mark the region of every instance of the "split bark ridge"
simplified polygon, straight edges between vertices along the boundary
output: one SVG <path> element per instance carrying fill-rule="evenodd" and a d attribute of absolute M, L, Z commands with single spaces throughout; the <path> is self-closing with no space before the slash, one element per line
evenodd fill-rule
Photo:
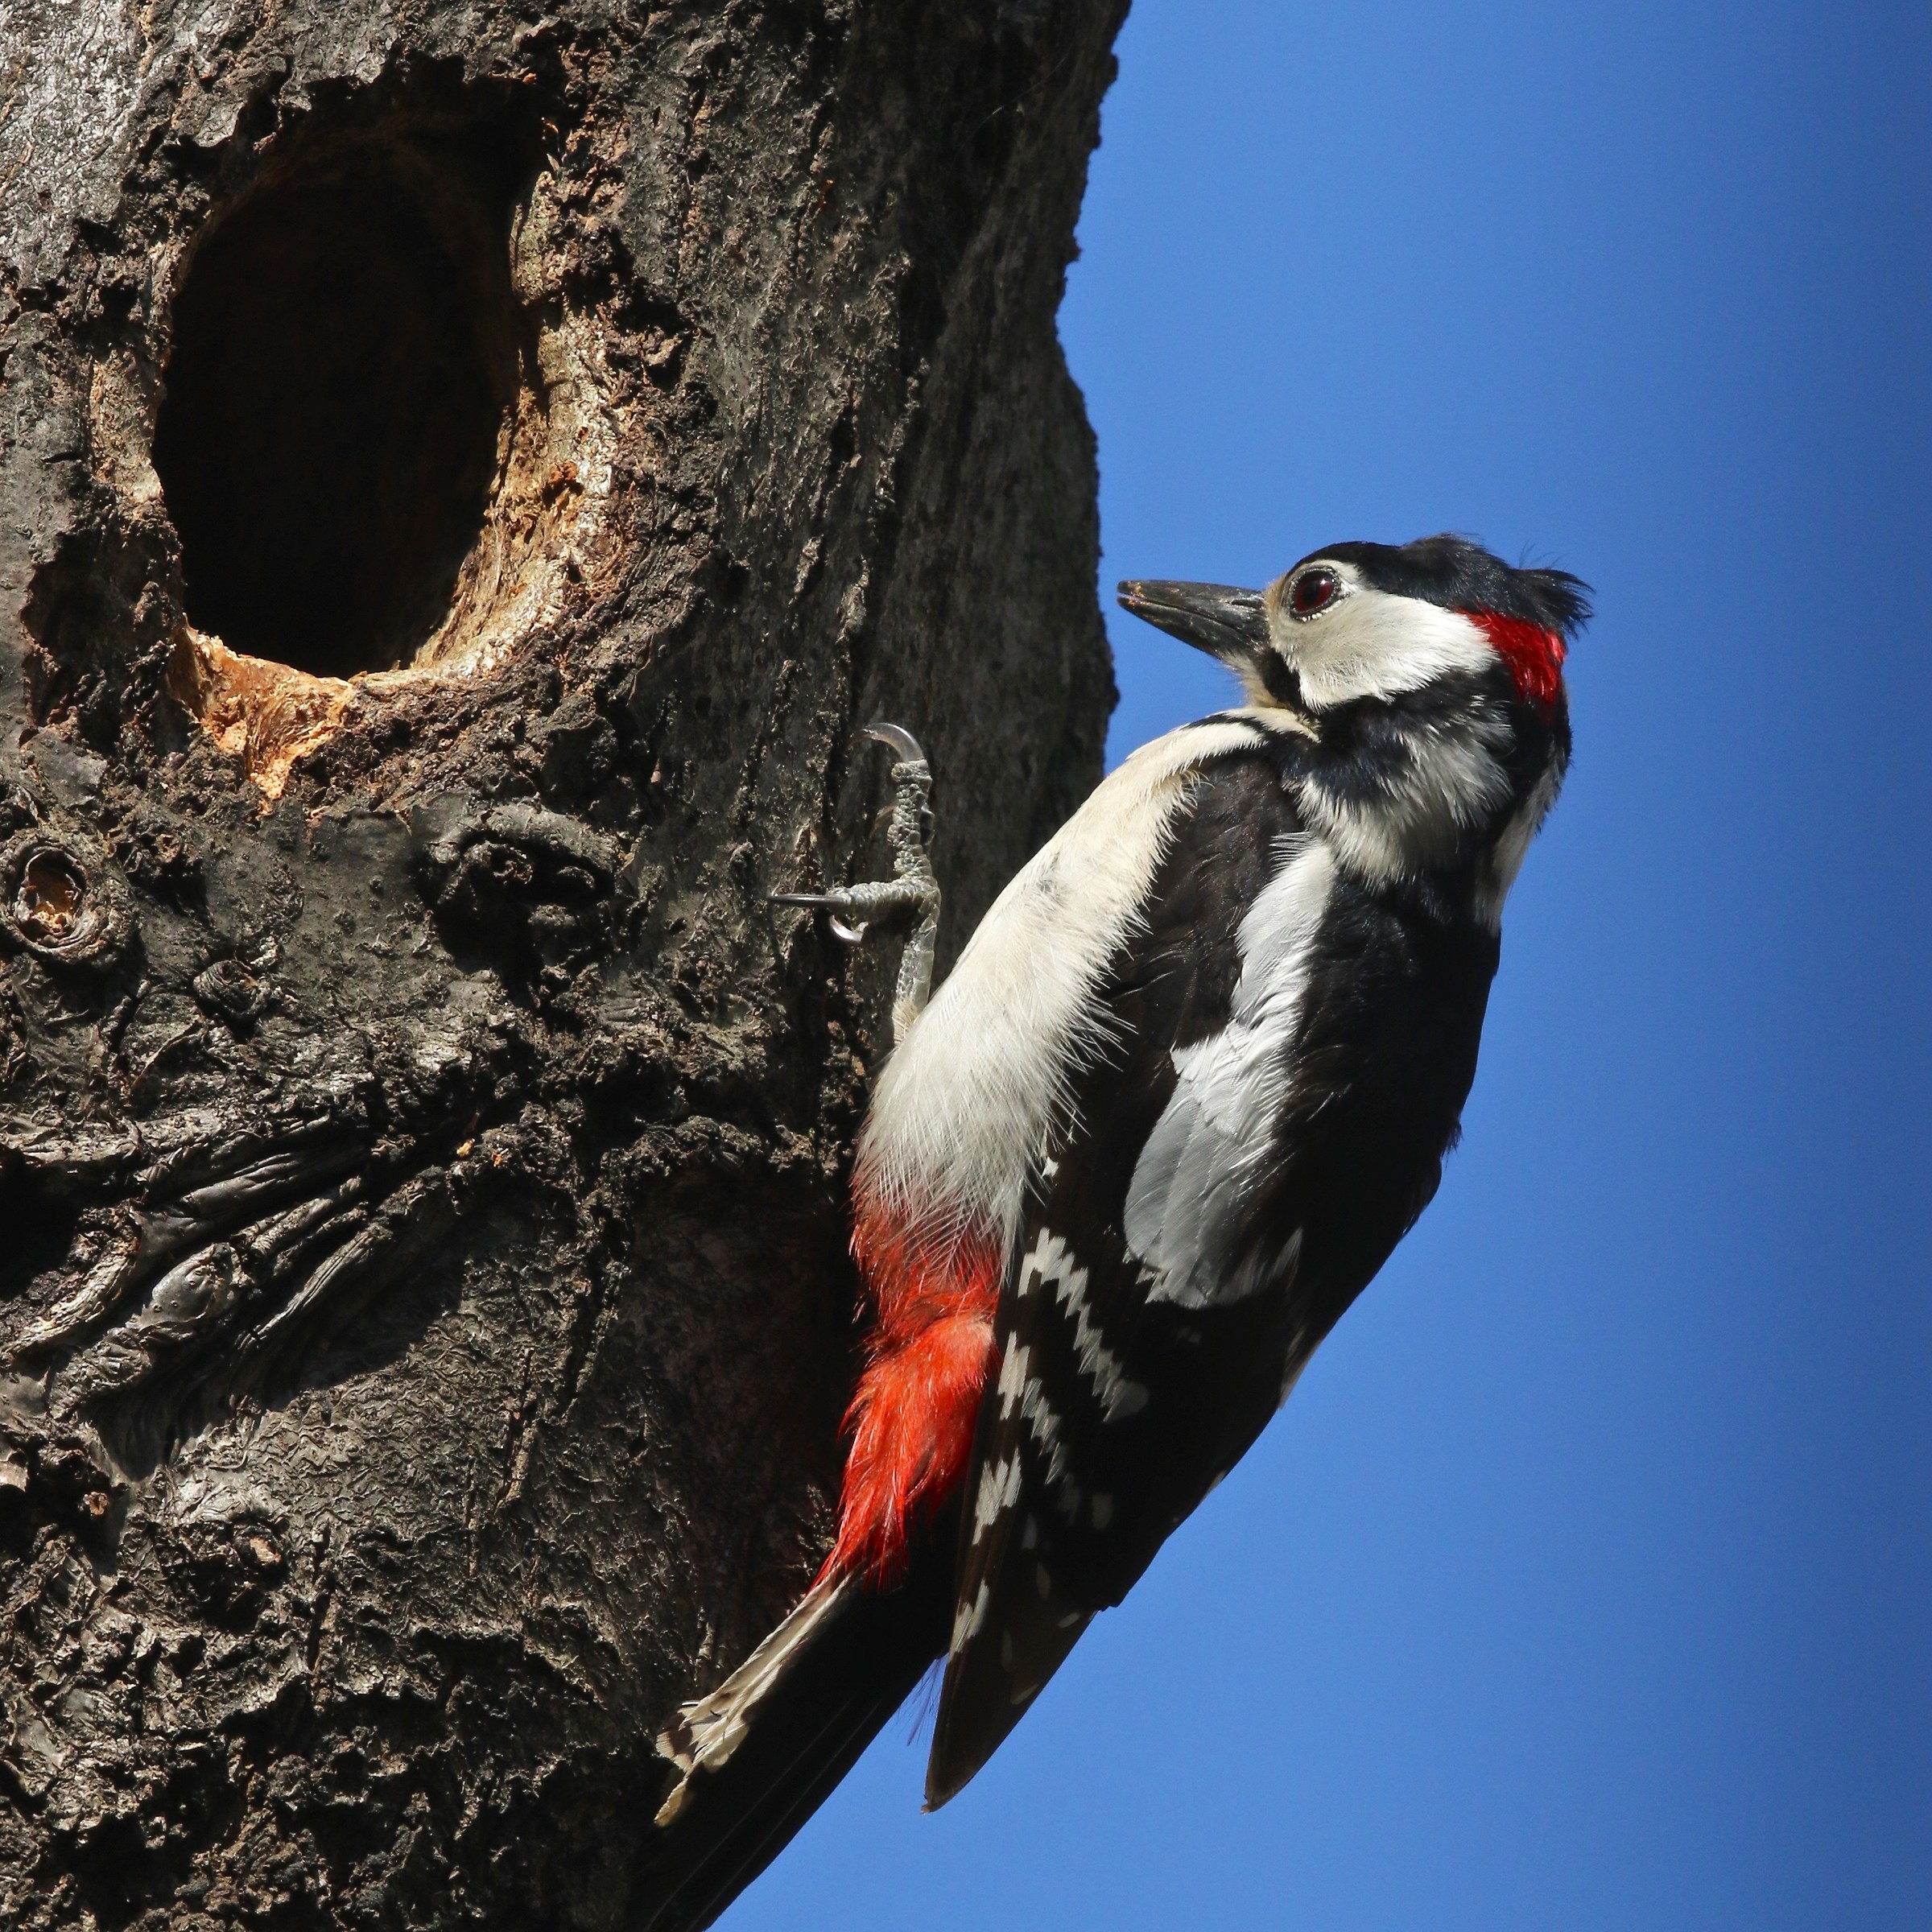
<path fill-rule="evenodd" d="M 885 873 L 888 758 L 855 737 L 875 717 L 909 723 L 933 758 L 944 953 L 1096 776 L 1112 683 L 1096 608 L 1093 450 L 1054 322 L 1121 0 L 787 0 L 662 7 L 330 0 L 86 7 L 10 0 L 0 24 L 0 1918 L 17 1926 L 622 1926 L 649 1918 L 658 1722 L 729 1670 L 790 1605 L 827 1542 L 853 1331 L 844 1184 L 894 965 L 761 898 Z"/>

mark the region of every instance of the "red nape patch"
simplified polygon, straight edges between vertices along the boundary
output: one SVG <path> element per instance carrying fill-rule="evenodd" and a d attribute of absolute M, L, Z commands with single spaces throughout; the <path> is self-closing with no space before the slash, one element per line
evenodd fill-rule
<path fill-rule="evenodd" d="M 1567 654 L 1566 644 L 1558 634 L 1526 620 L 1485 610 L 1472 610 L 1463 613 L 1484 631 L 1507 666 L 1522 698 L 1546 716 L 1553 711 L 1561 688 L 1561 671 Z"/>
<path fill-rule="evenodd" d="M 876 1321 L 865 1341 L 866 1363 L 844 1421 L 852 1443 L 844 1476 L 837 1538 L 820 1575 L 863 1572 L 878 1583 L 889 1582 L 904 1569 L 909 1531 L 916 1513 L 944 1500 L 965 1476 L 980 1397 L 990 1368 L 1002 1257 L 992 1235 L 931 1243 L 892 1222 L 870 1202 L 858 1202 L 852 1246 L 875 1308 Z"/>

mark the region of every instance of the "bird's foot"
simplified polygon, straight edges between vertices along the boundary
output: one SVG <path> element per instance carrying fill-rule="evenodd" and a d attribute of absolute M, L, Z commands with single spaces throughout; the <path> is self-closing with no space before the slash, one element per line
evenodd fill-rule
<path fill-rule="evenodd" d="M 897 755 L 891 774 L 895 795 L 888 840 L 894 865 L 894 877 L 819 894 L 779 893 L 766 895 L 767 903 L 826 911 L 835 935 L 848 945 L 861 943 L 873 923 L 914 923 L 902 956 L 892 1015 L 895 1041 L 902 1037 L 929 998 L 941 894 L 927 850 L 932 831 L 930 765 L 915 738 L 902 727 L 884 723 L 867 726 L 864 735 L 888 746 Z"/>

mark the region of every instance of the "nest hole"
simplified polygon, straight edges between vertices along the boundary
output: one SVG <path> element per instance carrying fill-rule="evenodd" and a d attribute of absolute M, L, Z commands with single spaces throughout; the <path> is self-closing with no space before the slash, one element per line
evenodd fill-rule
<path fill-rule="evenodd" d="M 508 239 L 518 175 L 509 145 L 476 131 L 431 143 L 375 140 L 262 183 L 209 229 L 185 265 L 175 296 L 152 457 L 180 546 L 189 621 L 237 650 L 320 676 L 345 677 L 405 663 L 447 617 L 461 566 L 482 527 L 518 394 L 520 345 Z"/>

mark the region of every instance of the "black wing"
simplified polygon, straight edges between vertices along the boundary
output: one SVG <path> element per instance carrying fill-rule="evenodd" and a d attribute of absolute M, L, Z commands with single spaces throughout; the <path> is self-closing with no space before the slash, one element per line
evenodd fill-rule
<path fill-rule="evenodd" d="M 928 1773 L 927 1804 L 941 1804 L 968 1781 L 1016 1723 L 1097 1612 L 1121 1600 L 1169 1535 L 1248 1448 L 1278 1407 L 1288 1383 L 1432 1195 L 1472 1071 L 1493 946 L 1478 939 L 1472 970 L 1448 975 L 1447 1010 L 1435 1011 L 1445 960 L 1422 956 L 1414 917 L 1336 885 L 1330 896 L 1319 955 L 1311 960 L 1294 1063 L 1337 1068 L 1335 1079 L 1295 1084 L 1264 1141 L 1245 1156 L 1234 1230 L 1223 1246 L 1247 1285 L 1197 1307 L 1150 1294 L 1154 1278 L 1126 1246 L 1125 1204 L 1136 1163 L 1178 1085 L 1174 1055 L 1227 1028 L 1236 988 L 1243 917 L 1305 836 L 1274 759 L 1264 754 L 1228 761 L 1201 783 L 1156 883 L 1146 931 L 1125 950 L 1104 996 L 1108 1013 L 1134 1051 L 1088 1068 L 1076 1082 L 1071 1137 L 1036 1177 L 997 1321 L 997 1375 L 983 1403 L 963 1504 L 953 1629 Z M 1392 1072 L 1373 1090 L 1348 1076 L 1363 1063 Z"/>

